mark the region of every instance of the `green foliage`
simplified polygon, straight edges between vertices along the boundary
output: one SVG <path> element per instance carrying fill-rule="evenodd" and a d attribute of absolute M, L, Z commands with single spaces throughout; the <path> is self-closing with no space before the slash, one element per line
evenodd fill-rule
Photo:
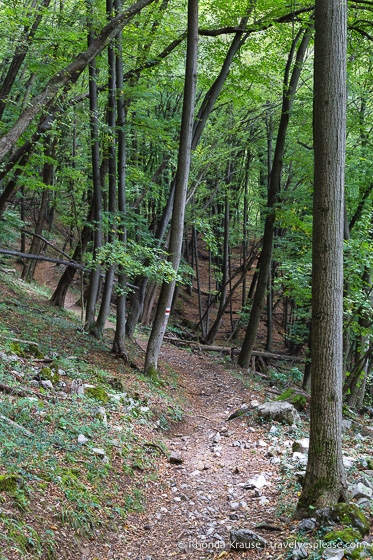
<path fill-rule="evenodd" d="M 24 226 L 24 222 L 19 218 L 19 213 L 14 210 L 9 209 L 4 212 L 0 219 L 0 246 L 2 247 L 11 245 L 17 241 L 18 241 L 20 235 L 20 231 Z"/>
<path fill-rule="evenodd" d="M 294 367 L 289 370 L 283 370 L 281 371 L 277 369 L 270 369 L 269 374 L 272 382 L 277 383 L 281 385 L 285 385 L 287 383 L 292 382 L 298 384 L 303 380 L 303 374 L 298 368 Z"/>
<path fill-rule="evenodd" d="M 127 274 L 128 278 L 132 279 L 139 275 L 143 275 L 160 283 L 164 281 L 169 282 L 182 279 L 174 269 L 173 270 L 171 263 L 166 260 L 167 254 L 162 250 L 141 245 L 130 240 L 126 248 L 120 241 L 116 240 L 114 242 L 106 244 L 98 250 L 98 255 L 96 261 L 104 268 L 108 268 L 113 265 L 118 266 L 121 270 Z M 96 266 L 93 261 L 90 266 Z"/>

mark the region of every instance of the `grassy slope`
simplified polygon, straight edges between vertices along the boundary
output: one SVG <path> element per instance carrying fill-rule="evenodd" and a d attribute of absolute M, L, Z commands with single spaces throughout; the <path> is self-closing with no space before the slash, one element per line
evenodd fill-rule
<path fill-rule="evenodd" d="M 97 552 L 124 521 L 128 511 L 142 509 L 141 488 L 147 479 L 157 477 L 155 457 L 159 450 L 143 443 L 159 441 L 160 431 L 182 416 L 182 399 L 175 390 L 167 392 L 177 382 L 171 371 L 167 373 L 167 379 L 152 385 L 141 373 L 143 354 L 138 346 L 128 346 L 129 365 L 109 354 L 111 332 L 106 333 L 106 340 L 99 342 L 86 335 L 73 314 L 49 306 L 47 295 L 38 289 L 0 271 L 0 383 L 26 392 L 24 397 L 0 392 L 0 415 L 12 420 L 33 434 L 29 436 L 21 428 L 0 420 L 1 476 L 17 475 L 17 487 L 0 491 L 0 560 L 10 560 L 21 558 L 77 558 L 85 539 L 95 540 Z M 109 395 L 125 394 L 120 401 L 111 399 L 105 404 L 89 397 L 73 395 L 68 391 L 74 378 L 101 388 Z M 31 382 L 42 368 L 47 366 L 59 371 L 60 379 L 67 386 L 48 391 L 32 386 Z M 37 342 L 41 355 L 54 358 L 52 364 L 37 362 L 27 341 Z M 108 419 L 108 427 L 97 414 L 98 406 L 104 406 Z M 95 453 L 92 448 L 104 449 L 107 460 Z M 78 443 L 79 433 L 89 439 L 85 445 Z"/>

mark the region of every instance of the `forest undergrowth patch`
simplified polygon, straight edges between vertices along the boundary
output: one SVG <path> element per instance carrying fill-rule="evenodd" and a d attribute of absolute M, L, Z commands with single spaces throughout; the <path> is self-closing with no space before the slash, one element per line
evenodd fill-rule
<path fill-rule="evenodd" d="M 182 418 L 182 394 L 176 391 L 177 379 L 174 373 L 155 385 L 141 374 L 143 353 L 135 343 L 128 342 L 128 363 L 111 355 L 109 343 L 110 331 L 101 343 L 88 336 L 71 313 L 51 307 L 41 289 L 7 276 L 0 282 L 0 376 L 2 387 L 0 394 L 1 429 L 0 434 L 1 461 L 0 468 L 0 514 L 1 560 L 32 558 L 76 558 L 85 540 L 93 539 L 104 547 L 107 531 L 113 531 L 125 522 L 128 512 L 141 511 L 143 507 L 143 489 L 147 482 L 157 477 L 156 456 L 162 451 L 161 432 Z M 71 393 L 73 383 L 77 386 L 91 385 L 95 389 L 90 396 L 88 386 L 83 394 Z M 46 381 L 52 378 L 51 387 Z"/>

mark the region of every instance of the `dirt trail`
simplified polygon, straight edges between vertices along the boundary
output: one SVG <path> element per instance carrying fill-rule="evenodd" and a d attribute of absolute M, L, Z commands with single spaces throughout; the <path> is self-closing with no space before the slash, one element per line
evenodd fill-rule
<path fill-rule="evenodd" d="M 169 451 L 181 451 L 183 459 L 182 465 L 171 465 L 165 458 L 161 461 L 159 479 L 147 483 L 145 513 L 130 516 L 123 534 L 119 535 L 120 542 L 116 543 L 114 557 L 141 560 L 159 560 L 172 557 L 200 559 L 221 557 L 223 551 L 228 549 L 230 528 L 252 528 L 259 524 L 282 525 L 281 520 L 274 518 L 278 494 L 276 487 L 279 475 L 278 466 L 271 463 L 265 447 L 258 446 L 258 440 L 267 439 L 270 426 L 248 427 L 247 422 L 239 418 L 226 422 L 228 415 L 243 404 L 257 398 L 258 394 L 245 388 L 242 382 L 229 371 L 224 364 L 206 355 L 196 355 L 169 345 L 164 345 L 160 358 L 179 373 L 179 383 L 184 387 L 188 400 L 185 419 L 177 428 L 177 432 L 164 438 Z M 239 486 L 254 475 L 265 473 L 270 484 L 261 491 L 245 490 Z M 240 558 L 278 557 L 262 550 L 239 554 Z M 281 536 L 255 529 L 272 544 L 281 540 Z"/>

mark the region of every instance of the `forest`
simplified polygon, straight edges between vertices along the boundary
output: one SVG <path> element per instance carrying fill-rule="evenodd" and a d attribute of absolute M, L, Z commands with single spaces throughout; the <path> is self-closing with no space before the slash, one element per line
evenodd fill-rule
<path fill-rule="evenodd" d="M 118 301 L 114 351 L 125 351 L 125 332 L 130 338 L 138 324 L 149 324 L 154 317 L 160 285 L 177 283 L 171 309 L 177 308 L 178 292 L 197 293 L 199 313 L 192 330 L 196 339 L 212 345 L 217 337 L 233 339 L 238 348 L 248 325 L 252 302 L 266 324 L 265 349 L 271 352 L 273 333 L 282 331 L 282 352 L 308 354 L 310 333 L 313 160 L 312 116 L 313 80 L 313 5 L 255 2 L 243 7 L 241 2 L 201 4 L 198 25 L 198 65 L 191 144 L 190 178 L 177 178 L 184 83 L 184 62 L 187 36 L 185 7 L 167 2 L 139 2 L 122 12 L 121 5 L 99 2 L 44 2 L 17 2 L 2 6 L 1 19 L 3 30 L 0 102 L 1 130 L 1 252 L 17 251 L 35 256 L 24 260 L 22 278 L 31 282 L 38 261 L 43 255 L 69 262 L 51 298 L 51 303 L 63 308 L 67 289 L 76 280 L 83 283 L 86 329 L 100 340 L 112 297 Z M 370 2 L 356 2 L 348 7 L 346 188 L 344 230 L 344 392 L 347 403 L 361 408 L 371 368 L 371 193 L 369 145 L 371 125 Z M 183 232 L 170 233 L 175 183 L 186 179 L 183 209 L 177 209 Z M 172 245 L 181 234 L 181 267 L 169 257 L 177 252 Z M 271 213 L 274 221 L 269 241 L 263 241 L 264 224 Z M 250 326 L 253 350 L 259 321 Z M 230 315 L 228 331 L 220 331 L 223 316 Z M 239 357 L 243 365 L 250 363 L 250 356 Z M 266 280 L 258 276 L 266 267 Z M 103 283 L 103 296 L 97 301 Z"/>
<path fill-rule="evenodd" d="M 109 320 L 114 333 L 107 353 L 128 362 L 137 333 L 146 333 L 147 345 L 141 371 L 150 383 L 158 384 L 162 376 L 158 361 L 163 342 L 229 355 L 240 370 L 266 377 L 271 371 L 291 384 L 296 379 L 299 394 L 311 395 L 310 458 L 296 513 L 300 519 L 308 509 L 348 501 L 341 443 L 342 409 L 373 412 L 373 352 L 372 275 L 373 271 L 372 164 L 369 154 L 373 124 L 373 3 L 368 0 L 350 1 L 347 6 L 337 1 L 199 0 L 139 0 L 133 3 L 111 0 L 14 0 L 0 3 L 0 279 L 12 268 L 27 286 L 39 281 L 45 262 L 54 265 L 55 284 L 48 298 L 50 309 L 65 309 L 68 296 L 74 293 L 84 333 L 95 343 L 103 342 Z"/>

